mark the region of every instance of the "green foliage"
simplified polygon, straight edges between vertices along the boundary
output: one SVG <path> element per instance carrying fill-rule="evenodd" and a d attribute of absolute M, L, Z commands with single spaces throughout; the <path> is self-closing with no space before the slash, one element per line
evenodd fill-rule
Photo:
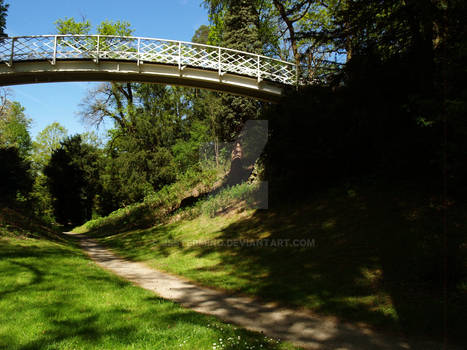
<path fill-rule="evenodd" d="M 439 30 L 443 30 L 442 19 L 444 11 L 439 8 L 436 2 L 428 1 L 411 1 L 403 2 L 391 1 L 387 2 L 355 1 L 346 3 L 337 10 L 335 21 L 336 29 L 334 33 L 334 40 L 341 48 L 347 50 L 350 55 L 373 54 L 385 60 L 398 55 L 404 55 L 410 51 L 416 60 L 422 59 L 419 63 L 432 58 L 428 51 L 433 51 L 433 44 L 440 39 L 435 37 L 440 34 Z M 433 26 L 438 27 L 438 33 L 433 32 Z M 428 53 L 429 57 L 422 57 Z"/>
<path fill-rule="evenodd" d="M 19 204 L 26 202 L 29 197 L 33 180 L 30 169 L 31 165 L 28 159 L 32 147 L 30 135 L 28 130 L 32 121 L 26 117 L 24 113 L 24 108 L 17 102 L 12 102 L 4 98 L 2 107 L 0 113 L 0 164 L 2 164 L 0 168 L 0 201 Z"/>
<path fill-rule="evenodd" d="M 21 157 L 25 158 L 29 155 L 32 148 L 32 142 L 28 130 L 32 121 L 24 115 L 24 106 L 23 108 L 19 102 L 7 102 L 3 112 L 0 115 L 0 147 L 14 147 L 18 148 Z"/>
<path fill-rule="evenodd" d="M 224 31 L 222 39 L 222 45 L 228 48 L 255 53 L 261 53 L 261 43 L 258 28 L 258 15 L 252 2 L 248 0 L 231 0 L 227 9 L 224 18 Z"/>
<path fill-rule="evenodd" d="M 33 206 L 33 212 L 36 217 L 41 219 L 48 224 L 54 224 L 55 222 L 53 202 L 53 198 L 49 189 L 47 182 L 47 178 L 42 172 L 38 172 L 35 176 L 33 186 L 30 195 L 32 200 Z"/>
<path fill-rule="evenodd" d="M 90 93 L 84 102 L 82 114 L 85 119 L 97 124 L 106 119 L 113 121 L 115 127 L 109 131 L 109 141 L 105 148 L 106 157 L 102 161 L 101 181 L 103 190 L 99 197 L 99 207 L 106 208 L 107 213 L 123 206 L 140 201 L 147 195 L 175 181 L 177 175 L 199 165 L 199 149 L 208 142 L 220 142 L 221 135 L 219 129 L 220 118 L 218 97 L 212 93 L 190 89 L 149 84 L 121 84 L 113 83 L 102 85 Z"/>
<path fill-rule="evenodd" d="M 246 16 L 245 19 L 249 22 L 253 17 L 255 20 L 252 26 L 247 25 L 246 27 L 250 27 L 247 32 L 253 33 L 254 39 L 253 46 L 258 45 L 257 39 L 262 42 L 259 45 L 264 53 L 272 54 L 274 56 L 279 56 L 279 30 L 276 19 L 272 14 L 273 3 L 268 0 L 262 0 L 248 1 L 241 5 L 238 1 L 218 0 L 204 0 L 202 5 L 207 9 L 210 22 L 208 37 L 208 43 L 212 45 L 219 46 L 225 44 L 226 35 L 230 36 L 226 31 L 226 20 L 231 12 L 239 11 L 238 18 L 240 21 L 242 16 Z M 237 41 L 241 45 L 246 45 L 241 41 Z M 242 30 L 244 33 L 239 35 L 245 35 L 245 30 Z M 258 34 L 254 34 L 257 30 Z"/>
<path fill-rule="evenodd" d="M 93 147 L 97 149 L 99 149 L 103 147 L 103 141 L 96 132 L 92 131 L 88 132 L 85 132 L 81 134 L 80 133 L 83 143 Z"/>
<path fill-rule="evenodd" d="M 92 217 L 93 201 L 98 189 L 98 167 L 97 165 L 98 157 L 96 149 L 89 145 L 83 144 L 80 136 L 76 135 L 68 138 L 61 142 L 61 147 L 53 152 L 51 159 L 43 172 L 47 177 L 48 187 L 53 198 L 54 212 L 58 222 L 65 225 L 79 225 Z"/>
<path fill-rule="evenodd" d="M 126 152 L 122 150 L 120 154 L 113 159 L 112 169 L 118 171 L 113 178 L 113 183 L 109 183 L 109 190 L 115 192 L 120 191 L 119 195 L 124 199 L 123 203 L 132 203 L 142 200 L 146 194 L 150 193 L 159 188 L 174 181 L 176 176 L 176 168 L 169 150 L 163 147 L 160 147 L 152 150 L 133 150 Z"/>
<path fill-rule="evenodd" d="M 206 0 L 202 2 L 208 10 L 210 23 L 207 43 L 210 45 L 219 46 L 222 42 L 224 27 L 224 17 L 226 9 L 225 10 L 224 1 L 216 0 Z"/>
<path fill-rule="evenodd" d="M 4 33 L 4 31 L 6 27 L 6 21 L 7 13 L 9 6 L 9 4 L 4 3 L 4 0 L 0 0 L 0 36 L 3 36 L 7 35 Z"/>
<path fill-rule="evenodd" d="M 40 217 L 46 222 L 53 223 L 55 219 L 54 218 L 53 199 L 51 194 L 47 185 L 47 177 L 42 173 L 49 162 L 54 151 L 60 148 L 62 140 L 63 142 L 67 135 L 67 130 L 57 122 L 54 122 L 39 132 L 33 144 L 33 151 L 30 157 L 32 161 L 32 166 L 35 171 L 35 176 L 31 196 L 33 204 L 33 210 L 36 217 Z"/>
<path fill-rule="evenodd" d="M 358 1 L 342 3 L 332 11 L 332 23 L 323 27 L 321 34 L 316 31 L 317 20 L 313 10 L 299 21 L 306 21 L 300 26 L 304 38 L 330 45 L 348 54 L 349 60 L 337 76 L 313 87 L 301 88 L 297 93 L 293 92 L 267 114 L 272 132 L 266 156 L 269 180 L 285 190 L 284 196 L 289 197 L 290 191 L 296 189 L 296 194 L 315 191 L 317 186 L 364 174 L 411 179 L 440 185 L 439 176 L 446 170 L 453 196 L 463 196 L 466 189 L 464 181 L 467 171 L 462 154 L 467 151 L 466 136 L 465 82 L 467 78 L 463 63 L 466 57 L 466 42 L 461 19 L 465 14 L 465 7 L 454 1 L 445 9 L 432 2 L 390 2 Z M 447 164 L 441 162 L 443 152 L 447 159 Z M 446 131 L 447 139 L 441 137 Z"/>
<path fill-rule="evenodd" d="M 31 156 L 32 161 L 35 163 L 35 166 L 41 169 L 48 163 L 53 152 L 60 147 L 60 143 L 66 138 L 67 134 L 66 128 L 61 125 L 57 122 L 53 122 L 52 124 L 46 126 L 43 130 L 39 132 L 35 139 L 33 143 L 33 152 Z"/>
<path fill-rule="evenodd" d="M 66 17 L 63 19 L 59 19 L 54 23 L 58 34 L 80 34 L 82 35 L 89 34 L 91 29 L 91 25 L 90 21 L 83 18 L 82 21 L 76 21 L 73 16 L 70 18 Z"/>
<path fill-rule="evenodd" d="M 165 186 L 159 191 L 148 194 L 141 203 L 134 203 L 114 211 L 107 216 L 91 220 L 75 230 L 75 232 L 86 232 L 90 231 L 98 234 L 110 231 L 119 232 L 123 230 L 135 228 L 148 227 L 166 219 L 175 210 L 180 207 L 182 200 L 194 192 L 199 196 L 209 191 L 217 179 L 217 173 L 212 170 L 200 172 L 195 170 L 189 170 L 185 173 L 180 175 L 175 183 Z"/>
<path fill-rule="evenodd" d="M 189 135 L 187 138 L 179 138 L 172 147 L 172 152 L 174 156 L 174 161 L 177 167 L 183 172 L 198 163 L 200 155 L 200 149 L 202 145 L 209 141 L 209 127 L 202 121 L 198 120 L 194 120 L 191 124 L 188 131 Z"/>
<path fill-rule="evenodd" d="M 38 239 L 49 239 L 55 241 L 65 241 L 58 226 L 54 228 L 48 225 L 49 223 L 34 215 L 30 209 L 26 207 L 22 208 L 15 203 L 8 203 L 8 206 L 0 206 L 0 240 L 12 238 L 25 239 L 35 238 Z"/>
<path fill-rule="evenodd" d="M 210 30 L 209 26 L 203 24 L 196 30 L 191 40 L 192 42 L 202 44 L 208 44 L 209 40 L 209 36 Z"/>
<path fill-rule="evenodd" d="M 134 31 L 131 27 L 131 23 L 124 21 L 117 21 L 105 20 L 97 26 L 97 33 L 101 35 L 122 36 L 131 36 Z"/>
<path fill-rule="evenodd" d="M 210 42 L 215 45 L 227 45 L 231 40 L 238 49 L 255 52 L 259 49 L 261 53 L 285 60 L 294 60 L 301 68 L 300 70 L 303 78 L 309 81 L 316 81 L 324 77 L 337 68 L 333 61 L 337 61 L 342 53 L 328 38 L 328 33 L 333 32 L 336 27 L 335 20 L 337 11 L 343 2 L 335 0 L 316 1 L 310 0 L 289 0 L 285 1 L 273 0 L 257 0 L 244 2 L 228 0 L 205 0 L 204 5 L 208 11 L 211 25 L 209 34 Z M 234 26 L 236 22 L 241 27 L 242 18 L 251 22 L 235 32 L 230 32 L 228 28 Z M 247 40 L 243 38 L 249 36 Z"/>
<path fill-rule="evenodd" d="M 254 2 L 243 0 L 235 0 L 226 2 L 220 1 L 205 1 L 206 6 L 210 6 L 211 19 L 218 21 L 211 26 L 212 30 L 222 32 L 222 35 L 215 40 L 222 40 L 216 44 L 229 48 L 256 53 L 261 53 L 262 45 L 259 34 L 259 15 L 256 10 Z M 210 118 L 215 120 L 216 131 L 217 138 L 223 141 L 233 141 L 237 136 L 246 120 L 257 119 L 261 106 L 259 102 L 253 99 L 222 93 L 220 96 L 220 102 L 213 99 L 207 102 L 208 106 L 220 105 L 220 108 L 214 106 L 216 113 L 210 113 Z"/>
<path fill-rule="evenodd" d="M 128 86 L 124 91 L 116 84 L 108 90 L 112 97 L 116 111 L 107 107 L 100 110 L 115 121 L 115 128 L 110 131 L 110 139 L 106 150 L 108 154 L 103 177 L 103 187 L 105 191 L 114 193 L 114 202 L 119 203 L 113 210 L 122 205 L 126 205 L 142 200 L 147 194 L 159 189 L 175 180 L 177 173 L 176 163 L 171 148 L 180 140 L 185 138 L 186 118 L 188 111 L 188 104 L 180 89 L 148 84 Z M 182 172 L 195 162 L 193 158 L 187 159 L 179 153 L 178 158 L 179 164 L 184 162 Z M 94 100 L 94 108 L 100 108 L 100 100 Z"/>
<path fill-rule="evenodd" d="M 30 164 L 21 154 L 19 149 L 15 147 L 0 147 L 0 202 L 7 203 L 14 203 L 17 198 L 27 197 L 32 188 L 32 178 L 30 172 Z"/>

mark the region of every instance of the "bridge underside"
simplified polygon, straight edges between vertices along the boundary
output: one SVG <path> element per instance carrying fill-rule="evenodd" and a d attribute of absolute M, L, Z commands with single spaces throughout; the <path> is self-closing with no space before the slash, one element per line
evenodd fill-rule
<path fill-rule="evenodd" d="M 47 60 L 22 61 L 16 62 L 10 67 L 5 64 L 0 65 L 0 86 L 35 83 L 83 81 L 108 81 L 154 83 L 192 87 L 228 92 L 239 95 L 247 96 L 270 102 L 277 102 L 281 97 L 283 86 L 269 81 L 235 74 L 225 73 L 219 74 L 219 71 L 189 67 L 180 67 L 168 64 L 146 63 L 137 64 L 133 62 L 108 60 L 101 60 L 97 63 L 91 60 L 80 59 L 76 60 L 65 59 L 67 60 L 58 60 L 53 64 Z"/>

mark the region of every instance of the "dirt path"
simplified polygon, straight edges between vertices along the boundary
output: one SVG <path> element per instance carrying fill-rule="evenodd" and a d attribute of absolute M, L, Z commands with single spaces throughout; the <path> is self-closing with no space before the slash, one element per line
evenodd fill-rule
<path fill-rule="evenodd" d="M 290 309 L 280 308 L 262 303 L 245 297 L 234 297 L 211 289 L 198 286 L 180 278 L 152 269 L 141 263 L 132 262 L 119 258 L 93 240 L 80 235 L 72 235 L 80 239 L 81 246 L 97 264 L 128 280 L 141 287 L 154 292 L 163 298 L 172 300 L 186 307 L 201 313 L 217 316 L 224 321 L 235 324 L 254 331 L 261 332 L 270 337 L 288 341 L 308 349 L 358 350 L 373 349 L 418 349 L 422 350 L 443 349 L 439 344 L 403 339 L 396 336 L 382 335 L 363 327 L 341 322 L 333 318 L 318 316 Z"/>

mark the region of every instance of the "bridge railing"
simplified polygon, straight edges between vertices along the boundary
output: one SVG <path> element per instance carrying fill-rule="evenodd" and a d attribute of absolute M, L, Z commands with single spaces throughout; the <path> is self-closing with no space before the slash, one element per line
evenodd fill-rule
<path fill-rule="evenodd" d="M 288 85 L 296 84 L 297 80 L 296 64 L 256 54 L 220 47 L 181 41 L 139 37 L 128 37 L 93 35 L 42 35 L 40 36 L 23 36 L 4 38 L 0 38 L 0 61 L 12 67 L 15 62 L 35 60 L 47 60 L 54 64 L 59 60 L 93 59 L 97 64 L 101 60 L 117 60 L 134 61 L 139 65 L 145 62 L 175 65 L 182 70 L 186 67 L 193 67 L 218 71 L 220 77 L 225 73 L 239 74 L 257 78 L 259 82 L 263 79 Z"/>

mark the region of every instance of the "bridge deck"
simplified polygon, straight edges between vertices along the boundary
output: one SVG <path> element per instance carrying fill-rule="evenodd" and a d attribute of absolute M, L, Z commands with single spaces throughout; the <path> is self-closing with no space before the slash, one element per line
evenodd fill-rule
<path fill-rule="evenodd" d="M 225 48 L 186 42 L 148 38 L 89 35 L 48 35 L 5 38 L 0 39 L 0 81 L 0 85 L 66 81 L 138 81 L 189 86 L 230 92 L 254 97 L 266 100 L 275 100 L 281 95 L 283 87 L 295 85 L 296 79 L 296 70 L 294 64 L 264 56 Z"/>

